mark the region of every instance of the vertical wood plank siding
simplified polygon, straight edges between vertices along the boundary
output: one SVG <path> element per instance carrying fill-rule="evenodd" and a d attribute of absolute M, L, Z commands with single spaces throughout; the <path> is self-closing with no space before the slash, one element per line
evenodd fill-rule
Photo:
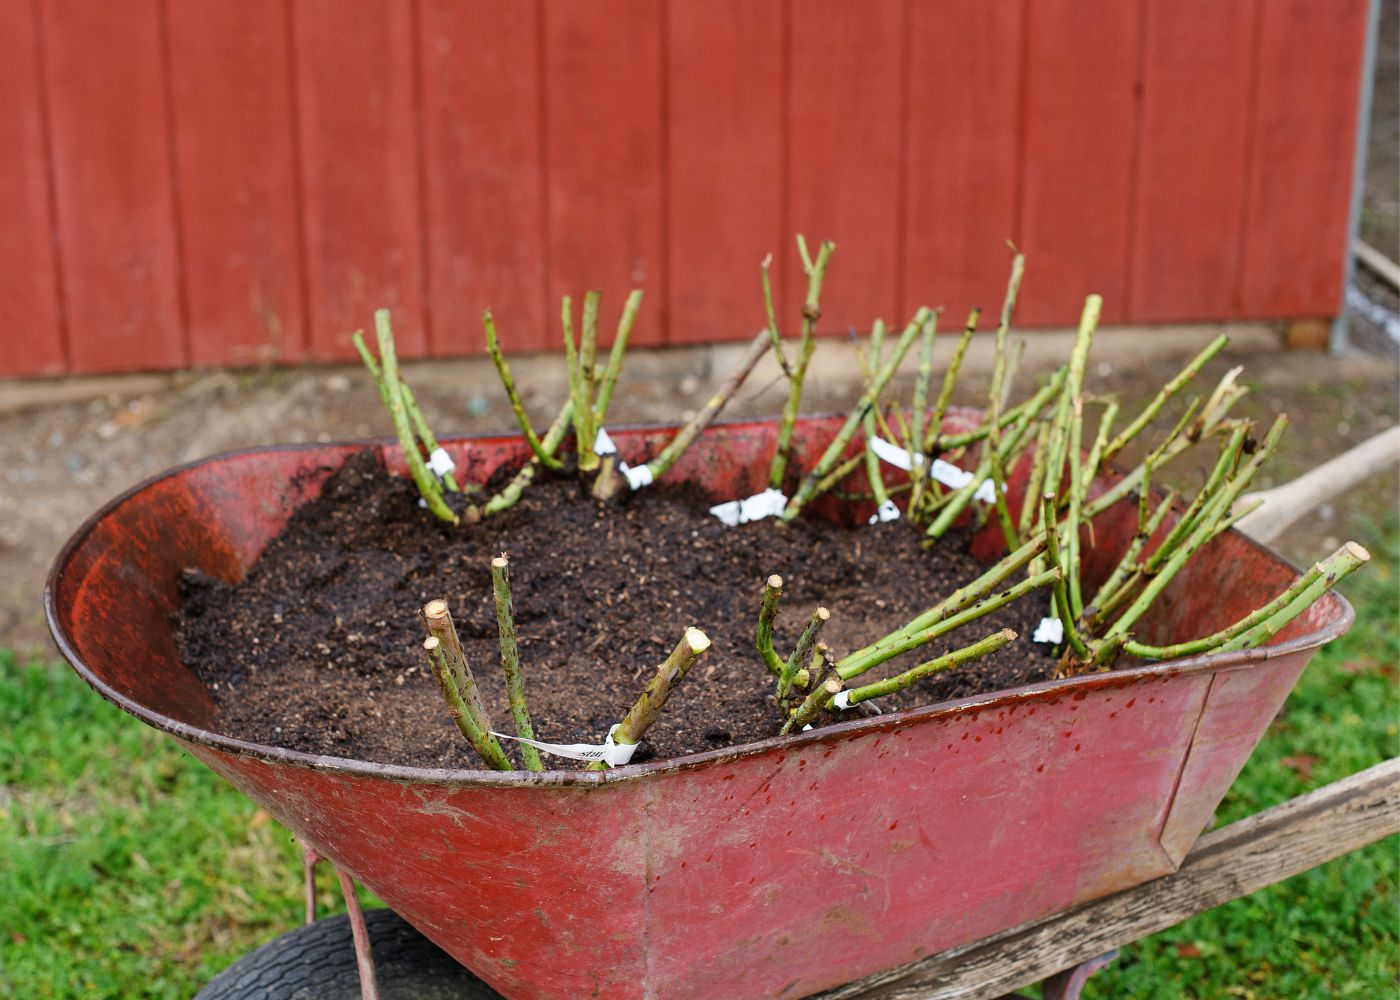
<path fill-rule="evenodd" d="M 47 117 L 56 208 L 55 226 L 62 274 L 70 370 L 81 373 L 185 366 L 189 361 L 189 331 L 181 314 L 181 282 L 164 57 L 164 24 L 159 0 L 128 0 L 110 4 L 71 0 L 42 0 L 39 7 Z"/>
<path fill-rule="evenodd" d="M 1325 249 L 1345 244 L 1348 216 L 1341 206 L 1349 200 L 1355 140 L 1339 132 L 1342 123 L 1355 121 L 1359 96 L 1357 82 L 1362 66 L 1367 0 L 1264 0 L 1260 19 L 1258 55 L 1255 61 L 1256 97 L 1251 123 L 1253 143 L 1249 166 L 1248 212 L 1244 222 L 1245 249 L 1240 285 L 1243 314 L 1253 316 L 1332 315 L 1342 294 L 1342 274 L 1337 256 Z"/>
<path fill-rule="evenodd" d="M 1144 2 L 1137 0 L 1036 0 L 1028 5 L 1023 164 L 1019 242 L 1029 261 L 1021 298 L 1021 317 L 1028 323 L 1063 322 L 1077 315 L 1086 295 L 1096 292 L 1103 296 L 1106 323 L 1126 319 L 1132 192 L 1137 164 L 1135 144 L 1137 115 L 1138 63 Z"/>
<path fill-rule="evenodd" d="M 938 4 L 914 3 L 911 8 L 908 131 L 908 200 L 903 219 L 905 252 L 902 315 L 922 304 L 945 307 L 943 327 L 960 330 L 969 309 L 979 305 L 992 309 L 1001 301 L 1012 252 L 1004 241 L 1016 235 L 1023 76 L 1020 70 L 1025 24 L 1023 0 L 944 0 Z"/>
<path fill-rule="evenodd" d="M 822 327 L 829 332 L 866 328 L 877 315 L 894 325 L 903 322 L 899 310 L 901 193 L 906 11 L 904 0 L 869 0 L 855 5 L 842 0 L 789 0 L 791 25 L 790 99 L 787 122 L 788 168 L 784 183 L 789 229 L 807 235 L 813 254 L 821 237 L 831 238 L 837 245 L 822 293 Z M 790 235 L 776 249 L 786 269 L 789 325 L 794 325 L 806 283 Z"/>
<path fill-rule="evenodd" d="M 786 250 L 792 237 L 783 233 L 782 171 L 784 130 L 783 83 L 785 10 L 781 3 L 754 3 L 750 0 L 674 0 L 667 8 L 667 200 L 666 235 L 669 342 L 678 344 L 736 338 L 760 329 L 764 322 L 758 268 L 766 253 Z M 660 311 L 656 303 L 648 303 L 648 319 L 654 322 Z M 781 287 L 782 267 L 772 268 L 773 280 Z"/>
<path fill-rule="evenodd" d="M 546 306 L 551 321 L 546 342 L 556 346 L 560 297 L 571 294 L 577 317 L 585 290 L 602 290 L 602 329 L 610 332 L 630 288 L 641 286 L 649 293 L 645 313 L 638 320 L 637 343 L 662 343 L 665 328 L 658 322 L 666 303 L 663 233 L 665 194 L 663 37 L 665 6 L 652 0 L 544 0 L 545 148 L 549 277 Z"/>
<path fill-rule="evenodd" d="M 414 7 L 400 0 L 292 0 L 292 28 L 304 222 L 310 350 L 316 359 L 346 359 L 355 356 L 349 336 L 357 328 L 370 328 L 375 308 L 390 308 L 400 352 L 408 357 L 427 353 L 428 337 L 424 305 L 425 272 L 418 132 L 419 113 L 415 101 L 418 52 L 414 35 Z"/>
<path fill-rule="evenodd" d="M 36 5 L 26 2 L 0 4 L 0 94 L 6 95 L 6 103 L 0 110 L 0 220 L 0 328 L 0 374 L 32 376 L 63 373 L 67 368 L 68 352 L 63 335 L 60 282 L 53 243 L 52 194 L 45 120 L 44 84 L 40 59 L 40 39 Z"/>
<path fill-rule="evenodd" d="M 1207 315 L 1241 315 L 1238 281 L 1244 241 L 1241 227 L 1246 196 L 1251 104 L 1251 69 L 1260 5 L 1257 0 L 1226 4 L 1210 0 L 1179 0 L 1149 4 L 1145 41 L 1144 90 L 1133 235 L 1130 310 L 1136 320 L 1169 321 Z M 1336 265 L 1338 242 L 1327 260 Z"/>
<path fill-rule="evenodd" d="M 246 364 L 276 360 L 293 361 L 305 357 L 303 282 L 288 50 L 289 25 L 283 0 L 177 0 L 167 3 L 175 177 L 179 197 L 185 288 L 189 312 L 191 364 Z"/>
<path fill-rule="evenodd" d="M 425 228 L 429 263 L 429 310 L 432 316 L 433 352 L 440 354 L 476 353 L 485 349 L 480 313 L 489 306 L 495 313 L 501 337 L 511 350 L 542 349 L 554 309 L 547 308 L 542 147 L 542 5 L 534 0 L 422 0 L 419 43 L 422 65 L 423 178 L 426 190 Z"/>
<path fill-rule="evenodd" d="M 1103 293 L 1109 320 L 1143 322 L 1334 316 L 1339 306 L 1368 0 L 636 0 L 0 0 L 0 370 L 0 377 L 348 359 L 350 333 L 390 306 L 405 355 L 460 355 L 481 351 L 480 310 L 494 308 L 508 350 L 551 350 L 558 342 L 558 296 L 602 288 L 606 330 L 634 284 L 648 293 L 634 341 L 654 345 L 746 338 L 763 323 L 757 265 L 770 250 L 783 319 L 793 325 L 803 284 L 792 235 L 836 240 L 821 329 L 836 336 L 879 315 L 896 323 L 919 303 L 946 306 L 951 330 L 971 306 L 998 303 L 1012 240 L 1030 255 L 1021 315 L 1025 326 L 1073 324 L 1085 292 Z"/>

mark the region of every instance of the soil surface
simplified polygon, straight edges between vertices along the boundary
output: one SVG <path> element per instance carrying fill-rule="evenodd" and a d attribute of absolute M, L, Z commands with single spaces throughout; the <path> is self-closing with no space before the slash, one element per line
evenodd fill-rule
<path fill-rule="evenodd" d="M 785 655 L 819 603 L 833 612 L 822 637 L 837 655 L 859 648 L 902 624 L 981 572 L 962 538 L 950 536 L 930 552 L 904 522 L 851 528 L 803 519 L 785 530 L 770 520 L 728 529 L 706 511 L 712 501 L 684 487 L 659 484 L 611 508 L 597 504 L 571 479 L 536 484 L 510 512 L 463 530 L 440 526 L 421 509 L 411 481 L 386 475 L 371 452 L 363 452 L 331 477 L 319 498 L 301 507 L 238 586 L 187 572 L 184 605 L 173 621 L 182 658 L 213 692 L 225 733 L 311 753 L 434 767 L 474 766 L 472 752 L 455 728 L 421 653 L 420 606 L 434 597 L 448 600 L 468 658 L 497 731 L 512 732 L 501 672 L 489 561 L 508 550 L 523 673 L 537 737 L 552 742 L 601 742 L 690 624 L 704 629 L 714 644 L 677 690 L 633 760 L 641 763 L 775 736 L 783 720 L 771 700 L 773 682 L 752 646 L 764 579 L 777 572 L 786 580 L 775 645 Z M 1029 638 L 1046 605 L 1034 594 L 953 635 L 863 675 L 863 683 L 893 673 L 1008 626 L 1022 638 L 999 652 L 878 701 L 886 711 L 1021 685 L 1049 677 L 1055 660 Z M 545 758 L 551 769 L 577 766 L 559 758 Z"/>

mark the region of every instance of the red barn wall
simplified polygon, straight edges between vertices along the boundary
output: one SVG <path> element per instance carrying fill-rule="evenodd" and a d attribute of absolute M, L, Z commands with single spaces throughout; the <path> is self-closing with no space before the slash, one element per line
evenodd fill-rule
<path fill-rule="evenodd" d="M 350 358 L 349 333 L 389 305 L 405 355 L 458 355 L 482 350 L 479 310 L 492 305 L 509 349 L 544 349 L 557 342 L 558 295 L 599 286 L 614 309 L 634 284 L 648 292 L 635 342 L 657 345 L 744 338 L 762 322 L 757 265 L 770 250 L 782 302 L 799 293 L 793 233 L 836 241 L 823 325 L 832 333 L 929 303 L 958 314 L 1000 301 L 1011 239 L 1030 254 L 1021 318 L 1028 326 L 1072 324 L 1086 292 L 1104 293 L 1112 322 L 1329 317 L 1339 310 L 1367 0 L 402 0 L 0 0 L 0 376 L 24 376 Z"/>

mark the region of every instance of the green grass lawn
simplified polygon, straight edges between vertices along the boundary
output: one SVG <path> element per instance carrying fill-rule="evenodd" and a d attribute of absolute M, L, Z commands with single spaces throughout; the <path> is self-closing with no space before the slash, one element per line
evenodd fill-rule
<path fill-rule="evenodd" d="M 199 984 L 253 944 L 293 924 L 297 916 L 296 849 L 286 831 L 165 738 L 103 702 L 62 663 L 18 663 L 12 655 L 0 654 L 0 995 L 8 997 L 190 997 Z"/>
<path fill-rule="evenodd" d="M 29 662 L 0 651 L 0 997 L 187 997 L 232 959 L 300 920 L 299 853 L 289 834 L 263 812 L 160 736 L 100 700 L 61 663 Z M 1400 858 L 1395 837 L 1127 948 L 1116 964 L 1090 982 L 1088 997 L 1394 997 L 1400 965 Z M 1393 522 L 1363 540 L 1377 557 L 1344 588 L 1359 610 L 1356 629 L 1318 656 L 1219 811 L 1227 823 L 1400 753 L 1397 620 L 1400 531 Z M 329 875 L 322 875 L 322 913 L 340 908 Z"/>

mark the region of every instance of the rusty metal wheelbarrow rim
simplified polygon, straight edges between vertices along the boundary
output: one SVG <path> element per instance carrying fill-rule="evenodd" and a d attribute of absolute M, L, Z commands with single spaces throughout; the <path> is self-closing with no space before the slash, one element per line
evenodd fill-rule
<path fill-rule="evenodd" d="M 580 771 L 509 772 L 464 768 L 448 769 L 389 764 L 316 754 L 247 741 L 185 723 L 150 709 L 107 685 L 87 663 L 65 631 L 57 606 L 59 583 L 71 559 L 99 523 L 141 492 L 200 466 L 252 455 L 357 446 L 381 451 L 398 443 L 389 438 L 340 439 L 316 444 L 285 444 L 234 449 L 175 466 L 136 484 L 104 504 L 79 527 L 59 551 L 47 577 L 44 593 L 44 616 L 59 652 L 97 693 L 127 713 L 180 740 L 240 756 L 336 774 L 452 786 L 598 786 L 698 768 L 762 753 L 777 747 L 800 749 L 812 744 L 896 729 L 903 723 L 1013 705 L 1062 692 L 1069 693 L 1174 676 L 1245 669 L 1296 652 L 1318 648 L 1347 632 L 1354 620 L 1354 608 L 1340 592 L 1331 591 L 1341 613 L 1315 630 L 1271 646 L 1234 652 L 1196 656 L 1061 680 L 1051 680 L 831 725 L 805 733 L 762 740 L 658 761 L 629 765 L 604 772 Z M 513 435 L 486 433 L 444 437 L 444 444 L 514 439 Z M 1262 544 L 1231 529 L 1252 548 L 1297 570 L 1297 566 Z M 741 428 L 762 420 L 717 421 L 714 428 Z M 618 425 L 617 431 L 656 430 L 661 424 Z"/>

